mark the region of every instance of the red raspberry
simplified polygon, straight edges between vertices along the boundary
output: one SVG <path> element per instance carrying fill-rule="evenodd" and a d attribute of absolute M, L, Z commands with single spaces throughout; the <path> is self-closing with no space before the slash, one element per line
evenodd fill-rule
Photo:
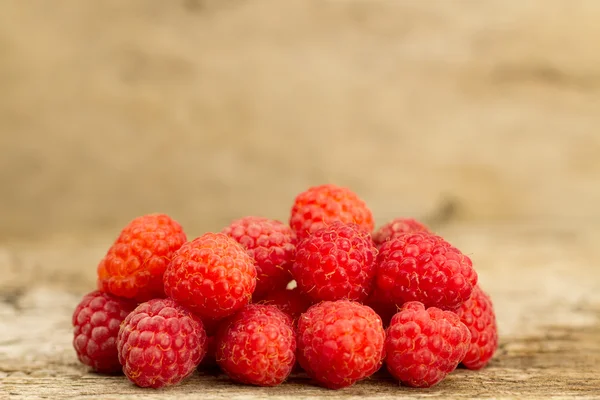
<path fill-rule="evenodd" d="M 375 262 L 377 255 L 377 251 L 372 242 L 370 235 L 359 226 L 355 224 L 347 224 L 336 220 L 330 225 L 318 230 L 298 244 L 296 259 L 292 268 L 292 273 L 301 291 L 305 293 L 315 300 L 328 300 L 332 301 L 340 299 L 359 300 L 364 300 L 370 293 L 375 273 Z"/>
<path fill-rule="evenodd" d="M 458 309 L 457 314 L 463 323 L 469 328 L 471 335 L 471 340 L 469 349 L 462 363 L 465 367 L 474 370 L 482 369 L 489 361 L 492 357 L 498 346 L 498 336 L 495 313 L 491 299 L 478 285 L 474 287 L 471 297 Z"/>
<path fill-rule="evenodd" d="M 333 301 L 325 301 L 313 306 L 301 316 L 298 322 L 298 359 L 301 366 L 309 376 L 317 381 L 323 386 L 333 389 L 337 389 L 350 386 L 356 382 L 370 376 L 380 368 L 384 355 L 384 344 L 385 334 L 380 317 L 370 308 L 359 303 L 346 300 Z"/>
<path fill-rule="evenodd" d="M 258 303 L 260 304 L 273 305 L 291 317 L 293 321 L 297 321 L 301 314 L 307 311 L 307 310 L 312 304 L 311 300 L 307 297 L 297 287 L 293 289 L 284 289 L 276 290 L 271 292 Z"/>
<path fill-rule="evenodd" d="M 135 303 L 128 300 L 117 298 L 109 294 L 98 291 L 94 291 L 85 295 L 74 311 L 72 318 L 72 324 L 74 328 L 74 334 L 73 345 L 77 354 L 79 361 L 98 372 L 111 374 L 121 372 L 122 368 L 119 362 L 116 342 L 120 324 L 135 307 Z"/>
<path fill-rule="evenodd" d="M 242 246 L 233 239 L 222 233 L 207 233 L 183 245 L 175 254 L 164 275 L 165 292 L 172 298 L 198 315 L 203 318 L 221 319 L 233 314 L 249 303 L 256 286 L 256 271 L 253 260 Z"/>
<path fill-rule="evenodd" d="M 406 233 L 421 232 L 429 232 L 429 229 L 423 224 L 415 219 L 405 218 L 396 218 L 380 227 L 373 235 L 373 240 L 376 246 L 379 247 L 386 241 Z"/>
<path fill-rule="evenodd" d="M 386 364 L 389 371 L 393 376 L 407 386 L 418 387 L 430 387 L 435 385 L 456 368 L 465 355 L 469 346 L 470 336 L 468 328 L 463 324 L 455 313 L 432 307 L 427 309 L 421 302 L 408 302 L 402 308 L 392 319 L 391 323 L 386 332 L 385 350 L 387 355 Z"/>
<path fill-rule="evenodd" d="M 207 339 L 203 325 L 200 319 L 171 299 L 154 299 L 140 305 L 131 313 L 127 316 L 120 329 L 117 343 L 120 362 L 127 377 L 135 384 L 141 387 L 161 388 L 179 383 L 193 372 L 206 353 Z"/>
<path fill-rule="evenodd" d="M 473 287 L 477 282 L 477 274 L 473 268 L 471 260 L 457 249 L 440 237 L 426 232 L 419 232 L 405 234 L 385 242 L 380 248 L 377 262 L 376 287 L 393 303 L 399 305 L 409 301 L 420 301 L 428 307 L 432 306 L 447 310 L 455 310 L 470 297 Z"/>
<path fill-rule="evenodd" d="M 295 240 L 291 228 L 279 221 L 258 217 L 250 216 L 234 221 L 222 231 L 244 246 L 256 263 L 257 279 L 256 289 L 253 295 L 254 299 L 259 299 L 274 288 L 284 288 L 291 279 L 290 269 L 295 255 Z"/>
<path fill-rule="evenodd" d="M 223 371 L 232 379 L 242 383 L 260 386 L 275 386 L 280 384 L 289 376 L 295 363 L 296 340 L 291 318 L 274 306 L 254 304 L 250 304 L 239 312 L 220 329 L 217 338 L 217 362 Z"/>
<path fill-rule="evenodd" d="M 313 232 L 326 226 L 335 221 L 340 221 L 348 223 L 355 223 L 369 232 L 373 231 L 374 225 L 372 213 L 363 200 L 362 200 L 353 192 L 346 188 L 328 184 L 312 187 L 297 196 L 291 212 L 290 225 L 299 239 L 303 239 Z"/>
<path fill-rule="evenodd" d="M 100 290 L 108 292 L 116 296 L 135 299 L 139 302 L 158 297 L 164 297 L 163 274 L 174 253 L 187 239 L 180 225 L 165 214 L 151 214 L 135 218 L 124 228 L 99 265 L 97 270 L 98 276 L 98 286 Z"/>

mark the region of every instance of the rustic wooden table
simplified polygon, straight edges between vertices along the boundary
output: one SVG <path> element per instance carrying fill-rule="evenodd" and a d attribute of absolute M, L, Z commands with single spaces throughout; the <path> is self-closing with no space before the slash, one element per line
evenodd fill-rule
<path fill-rule="evenodd" d="M 185 399 L 200 398 L 245 399 L 269 396 L 276 398 L 342 397 L 381 398 L 517 398 L 521 399 L 550 398 L 600 398 L 600 230 L 595 226 L 518 226 L 507 224 L 495 226 L 456 226 L 443 229 L 441 233 L 471 256 L 479 272 L 481 285 L 492 295 L 497 311 L 501 340 L 500 347 L 489 367 L 479 372 L 457 370 L 438 386 L 427 390 L 416 390 L 400 386 L 384 374 L 339 391 L 326 390 L 310 384 L 305 376 L 294 376 L 286 383 L 276 388 L 259 388 L 233 384 L 224 376 L 195 375 L 182 385 L 159 391 L 136 388 L 123 377 L 106 377 L 91 373 L 77 362 L 71 343 L 70 314 L 83 293 L 94 287 L 95 264 L 112 238 L 63 238 L 41 243 L 6 243 L 0 246 L 0 398 L 21 399 L 112 398 L 116 399 L 161 398 Z"/>

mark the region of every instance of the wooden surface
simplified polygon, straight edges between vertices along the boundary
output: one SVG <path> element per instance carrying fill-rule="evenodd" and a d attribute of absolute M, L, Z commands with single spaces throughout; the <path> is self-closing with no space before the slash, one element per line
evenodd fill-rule
<path fill-rule="evenodd" d="M 475 398 L 600 398 L 600 112 L 600 34 L 600 1 L 596 0 L 428 0 L 109 0 L 99 1 L 63 0 L 60 7 L 45 0 L 4 0 L 0 2 L 0 399 L 51 398 L 243 398 L 273 396 Z M 81 296 L 94 287 L 95 266 L 118 230 L 136 215 L 165 211 L 181 222 L 189 237 L 221 228 L 236 217 L 256 215 L 286 220 L 295 195 L 309 186 L 327 182 L 349 186 L 368 202 L 379 224 L 399 215 L 423 218 L 473 258 L 484 288 L 491 293 L 497 309 L 502 346 L 488 369 L 479 373 L 459 369 L 435 389 L 418 391 L 400 387 L 384 375 L 337 393 L 309 385 L 303 376 L 277 388 L 265 389 L 233 385 L 224 377 L 195 376 L 183 385 L 160 392 L 136 389 L 124 379 L 95 376 L 78 364 L 71 347 L 70 316 Z"/>
<path fill-rule="evenodd" d="M 232 384 L 225 376 L 195 375 L 183 385 L 160 391 L 137 389 L 123 377 L 104 377 L 89 372 L 77 362 L 71 343 L 71 314 L 81 295 L 94 287 L 95 265 L 110 241 L 110 237 L 66 238 L 49 242 L 16 242 L 0 247 L 0 322 L 0 398 L 23 399 L 112 398 L 116 399 L 195 398 L 245 399 L 272 396 L 276 398 L 303 398 L 314 397 L 343 398 L 355 396 L 365 398 L 437 398 L 441 399 L 492 398 L 546 399 L 551 398 L 598 398 L 600 394 L 600 268 L 600 231 L 598 227 L 502 224 L 481 226 L 471 224 L 439 228 L 440 232 L 471 256 L 479 273 L 482 286 L 491 294 L 496 307 L 500 334 L 500 348 L 488 368 L 478 372 L 457 370 L 438 386 L 428 390 L 418 390 L 401 387 L 384 373 L 339 392 L 315 387 L 305 376 L 295 376 L 279 387 L 266 389 Z"/>

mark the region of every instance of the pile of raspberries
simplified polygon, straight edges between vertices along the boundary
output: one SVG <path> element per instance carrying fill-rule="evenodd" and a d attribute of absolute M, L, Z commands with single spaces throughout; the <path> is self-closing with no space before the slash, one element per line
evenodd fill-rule
<path fill-rule="evenodd" d="M 347 387 L 374 374 L 383 367 L 398 381 L 409 387 L 429 387 L 437 384 L 461 364 L 468 369 L 479 370 L 489 362 L 498 346 L 496 319 L 490 298 L 478 285 L 478 277 L 469 257 L 415 219 L 397 218 L 374 231 L 373 215 L 363 200 L 349 189 L 328 184 L 312 187 L 296 197 L 288 224 L 261 217 L 246 217 L 232 222 L 219 233 L 208 233 L 189 241 L 180 224 L 165 214 L 144 215 L 129 222 L 97 266 L 98 288 L 84 297 L 73 313 L 74 345 L 79 361 L 102 374 L 124 373 L 129 380 L 140 387 L 161 388 L 179 383 L 198 369 L 221 369 L 231 380 L 249 385 L 272 386 L 281 384 L 294 372 L 304 372 L 317 384 L 334 390 Z"/>

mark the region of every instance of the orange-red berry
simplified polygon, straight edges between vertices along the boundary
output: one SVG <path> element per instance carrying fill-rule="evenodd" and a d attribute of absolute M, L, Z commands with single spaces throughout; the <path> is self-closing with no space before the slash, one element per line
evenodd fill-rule
<path fill-rule="evenodd" d="M 291 211 L 290 225 L 299 239 L 303 239 L 312 233 L 336 221 L 348 223 L 355 223 L 370 233 L 374 227 L 373 216 L 365 202 L 349 189 L 330 184 L 311 187 L 297 196 Z"/>
<path fill-rule="evenodd" d="M 151 214 L 135 218 L 125 227 L 99 264 L 97 269 L 99 289 L 119 297 L 132 298 L 140 302 L 159 297 L 165 297 L 163 282 L 163 274 L 175 251 L 181 247 L 186 241 L 186 236 L 179 224 L 168 216 L 163 214 Z"/>
<path fill-rule="evenodd" d="M 185 244 L 175 253 L 164 275 L 164 284 L 166 294 L 201 317 L 201 318 L 217 320 L 232 315 L 250 302 L 256 285 L 256 269 L 253 260 L 241 244 L 223 233 L 207 233 Z"/>

